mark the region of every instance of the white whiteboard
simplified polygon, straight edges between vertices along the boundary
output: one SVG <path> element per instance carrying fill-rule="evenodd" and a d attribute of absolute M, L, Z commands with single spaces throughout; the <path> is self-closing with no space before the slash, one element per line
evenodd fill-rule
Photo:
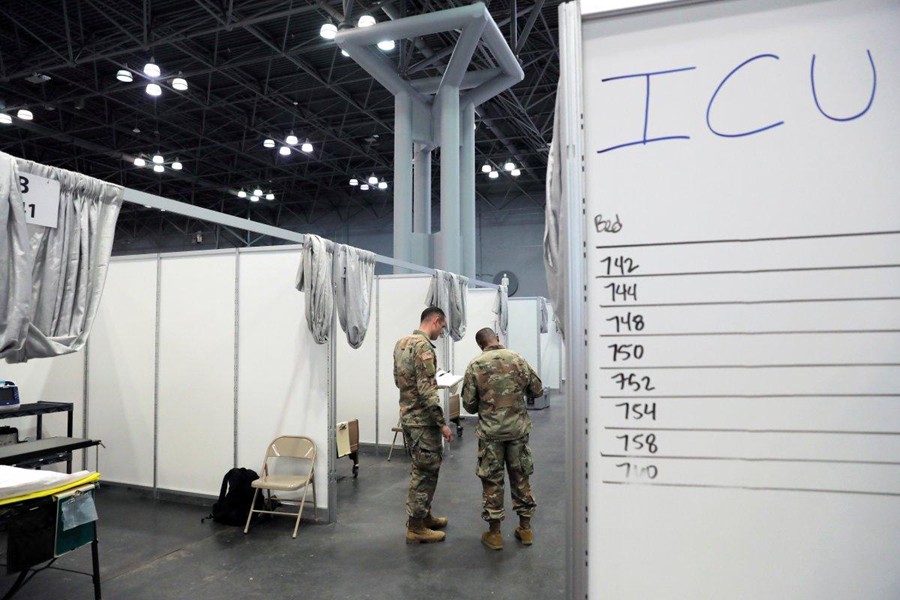
<path fill-rule="evenodd" d="M 88 396 L 89 400 L 88 423 L 88 436 L 102 440 L 105 447 L 101 455 L 101 472 L 105 481 L 152 487 L 154 483 L 154 398 L 156 343 L 157 260 L 155 256 L 147 258 L 111 261 L 103 295 L 88 343 Z"/>
<path fill-rule="evenodd" d="M 157 482 L 160 489 L 218 496 L 223 474 L 234 465 L 234 449 L 235 254 L 162 257 L 160 307 L 158 429 Z"/>
<path fill-rule="evenodd" d="M 239 465 L 259 471 L 267 445 L 278 435 L 300 435 L 312 438 L 317 447 L 316 476 L 317 506 L 323 509 L 328 506 L 328 455 L 330 448 L 328 433 L 328 394 L 327 357 L 329 346 L 316 344 L 307 326 L 304 314 L 305 295 L 297 291 L 292 283 L 302 254 L 298 251 L 250 252 L 240 254 L 239 291 L 239 365 L 237 450 Z"/>
<path fill-rule="evenodd" d="M 778 1 L 737 0 L 585 22 L 583 26 L 584 140 L 590 385 L 589 597 L 627 599 L 900 598 L 896 558 L 900 553 L 900 217 L 900 115 L 900 3 L 889 0 Z"/>

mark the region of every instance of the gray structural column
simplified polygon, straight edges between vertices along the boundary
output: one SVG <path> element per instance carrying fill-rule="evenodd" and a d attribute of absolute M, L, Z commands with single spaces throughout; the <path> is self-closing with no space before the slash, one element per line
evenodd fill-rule
<path fill-rule="evenodd" d="M 461 254 L 460 249 L 460 207 L 459 203 L 460 183 L 458 175 L 460 171 L 460 108 L 458 87 L 444 84 L 437 95 L 440 113 L 441 175 L 440 179 L 441 201 L 440 209 L 441 223 L 440 247 L 435 267 L 455 273 L 460 273 Z"/>
<path fill-rule="evenodd" d="M 476 275 L 476 213 L 475 190 L 475 108 L 473 103 L 467 103 L 462 107 L 461 120 L 461 128 L 460 177 L 461 245 L 462 274 L 473 279 Z"/>
<path fill-rule="evenodd" d="M 430 149 L 424 144 L 416 144 L 415 148 L 414 171 L 414 226 L 413 231 L 417 233 L 431 234 L 431 165 L 432 157 Z"/>
<path fill-rule="evenodd" d="M 412 203 L 413 199 L 412 148 L 412 108 L 410 96 L 405 93 L 400 93 L 395 96 L 394 176 L 393 189 L 394 211 L 394 257 L 400 260 L 412 262 L 417 257 L 412 257 L 412 242 L 413 220 Z M 395 272 L 407 272 L 403 269 L 395 269 Z"/>

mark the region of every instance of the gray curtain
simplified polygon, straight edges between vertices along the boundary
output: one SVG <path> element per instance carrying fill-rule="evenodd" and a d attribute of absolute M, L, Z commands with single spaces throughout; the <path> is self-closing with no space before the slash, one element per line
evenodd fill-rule
<path fill-rule="evenodd" d="M 508 304 L 508 293 L 506 285 L 500 285 L 497 292 L 492 311 L 495 315 L 496 327 L 496 332 L 504 344 L 507 344 L 508 328 L 508 317 L 509 313 Z"/>
<path fill-rule="evenodd" d="M 302 255 L 296 279 L 296 288 L 306 294 L 305 313 L 308 326 L 316 343 L 324 345 L 330 338 L 334 312 L 333 251 L 333 243 L 315 235 L 308 234 L 302 250 Z"/>
<path fill-rule="evenodd" d="M 442 270 L 436 270 L 432 278 L 426 300 L 426 305 L 441 308 L 447 317 L 447 328 L 443 331 L 443 335 L 449 334 L 454 341 L 459 341 L 465 337 L 467 316 L 466 311 L 468 284 L 468 278 Z"/>
<path fill-rule="evenodd" d="M 548 303 L 547 299 L 543 297 L 538 298 L 540 313 L 540 333 L 549 333 L 549 314 Z"/>
<path fill-rule="evenodd" d="M 24 346 L 27 334 L 30 317 L 31 295 L 31 277 L 33 258 L 30 248 L 21 195 L 18 188 L 14 158 L 0 152 L 0 357 L 20 352 Z"/>
<path fill-rule="evenodd" d="M 335 245 L 333 261 L 333 274 L 337 307 L 340 324 L 351 347 L 355 349 L 361 347 L 365 338 L 370 318 L 371 302 L 375 265 L 375 255 L 370 252 L 350 246 L 339 244 Z"/>
<path fill-rule="evenodd" d="M 564 327 L 567 307 L 566 302 L 567 269 L 565 239 L 565 233 L 569 225 L 565 199 L 566 193 L 561 152 L 561 101 L 560 96 L 563 92 L 563 87 L 560 83 L 557 93 L 554 120 L 554 131 L 548 155 L 546 182 L 545 230 L 543 242 L 543 253 L 549 293 L 561 334 L 565 336 Z"/>
<path fill-rule="evenodd" d="M 98 308 L 105 281 L 115 233 L 116 222 L 122 202 L 123 188 L 80 174 L 20 159 L 13 159 L 16 179 L 21 174 L 29 174 L 60 182 L 60 194 L 57 228 L 28 225 L 28 251 L 31 257 L 30 308 L 28 329 L 24 344 L 17 348 L 7 348 L 1 356 L 11 362 L 23 362 L 29 359 L 57 356 L 78 351 L 85 345 Z M 22 210 L 21 196 L 17 190 L 13 202 Z M 28 260 L 21 262 L 22 268 L 28 269 Z"/>

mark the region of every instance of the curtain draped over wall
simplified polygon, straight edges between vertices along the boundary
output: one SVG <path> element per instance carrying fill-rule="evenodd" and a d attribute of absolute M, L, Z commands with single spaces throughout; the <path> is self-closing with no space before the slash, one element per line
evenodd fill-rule
<path fill-rule="evenodd" d="M 466 334 L 466 309 L 468 286 L 468 278 L 463 276 L 440 270 L 436 270 L 432 278 L 426 300 L 426 305 L 441 308 L 447 317 L 447 326 L 442 334 L 449 334 L 454 341 L 460 341 Z"/>
<path fill-rule="evenodd" d="M 560 83 L 557 92 L 554 121 L 554 131 L 548 155 L 546 182 L 545 230 L 543 242 L 543 253 L 549 294 L 561 335 L 565 335 L 564 327 L 567 308 L 565 301 L 567 280 L 566 263 L 565 234 L 569 225 L 569 219 L 565 202 L 566 188 L 562 164 L 561 147 L 565 145 L 565 140 L 561 140 L 561 112 L 564 100 L 559 97 L 563 94 L 564 86 Z"/>
<path fill-rule="evenodd" d="M 549 311 L 548 302 L 547 298 L 541 297 L 538 298 L 540 313 L 540 333 L 549 333 Z"/>
<path fill-rule="evenodd" d="M 355 349 L 361 347 L 365 338 L 370 318 L 375 262 L 375 254 L 352 246 L 337 244 L 334 251 L 334 275 L 336 300 L 340 324 L 347 337 L 348 343 Z"/>
<path fill-rule="evenodd" d="M 0 293 L 7 294 L 4 330 L 0 337 L 0 356 L 11 362 L 23 362 L 29 359 L 57 356 L 78 351 L 85 345 L 100 302 L 111 254 L 116 222 L 122 202 L 123 188 L 80 174 L 0 154 L 0 212 L 4 212 L 4 262 L 0 276 Z M 60 182 L 57 228 L 27 225 L 23 238 L 24 211 L 18 177 L 29 174 Z M 21 337 L 22 311 L 27 311 L 27 333 Z M 30 302 L 24 299 L 22 288 L 26 284 Z"/>
<path fill-rule="evenodd" d="M 323 344 L 330 339 L 334 310 L 333 243 L 315 235 L 308 234 L 304 243 L 296 280 L 296 289 L 306 294 L 305 313 L 308 326 L 316 343 Z"/>
<path fill-rule="evenodd" d="M 500 285 L 497 291 L 497 295 L 495 299 L 492 311 L 496 316 L 495 320 L 496 324 L 496 332 L 500 338 L 502 343 L 506 344 L 508 340 L 508 317 L 509 313 L 508 302 L 508 293 L 506 285 Z"/>

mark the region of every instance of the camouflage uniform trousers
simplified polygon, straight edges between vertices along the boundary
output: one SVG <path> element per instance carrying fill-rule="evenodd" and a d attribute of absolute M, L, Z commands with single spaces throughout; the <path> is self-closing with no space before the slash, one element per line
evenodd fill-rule
<path fill-rule="evenodd" d="M 532 454 L 528 444 L 529 435 L 509 441 L 497 441 L 479 438 L 478 462 L 477 475 L 481 478 L 483 487 L 483 508 L 482 517 L 485 521 L 504 520 L 504 465 L 509 476 L 513 508 L 520 517 L 532 517 L 536 507 L 536 502 L 531 490 L 529 479 L 534 470 Z"/>
<path fill-rule="evenodd" d="M 407 504 L 407 512 L 409 517 L 416 518 L 426 518 L 430 512 L 432 500 L 436 489 L 442 458 L 442 439 L 439 427 L 409 427 L 403 426 L 407 448 L 411 458 L 410 480 Z"/>

